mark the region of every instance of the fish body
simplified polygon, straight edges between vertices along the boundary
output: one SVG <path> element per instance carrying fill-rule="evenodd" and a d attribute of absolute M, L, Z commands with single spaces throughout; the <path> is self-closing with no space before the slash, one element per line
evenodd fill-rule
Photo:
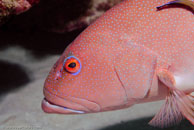
<path fill-rule="evenodd" d="M 108 11 L 93 23 L 78 36 L 65 50 L 53 67 L 48 76 L 45 82 L 44 89 L 45 98 L 42 103 L 42 107 L 45 112 L 52 113 L 60 113 L 64 114 L 77 113 L 91 113 L 126 108 L 135 104 L 145 102 L 166 99 L 165 103 L 158 114 L 157 114 L 149 124 L 163 128 L 179 123 L 183 117 L 187 118 L 194 125 L 193 97 L 191 94 L 194 90 L 194 14 L 184 7 L 194 8 L 192 1 L 184 0 L 168 1 L 170 0 L 125 0 Z M 183 7 L 172 7 L 167 5 L 178 4 L 183 5 Z"/>

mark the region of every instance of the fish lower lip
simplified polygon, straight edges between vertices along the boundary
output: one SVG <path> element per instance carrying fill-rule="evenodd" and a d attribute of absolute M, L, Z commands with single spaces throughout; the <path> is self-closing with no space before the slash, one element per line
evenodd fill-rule
<path fill-rule="evenodd" d="M 81 111 L 68 108 L 64 106 L 57 105 L 49 101 L 45 98 L 44 98 L 42 102 L 42 107 L 45 112 L 49 113 L 53 113 L 53 110 L 54 112 L 56 108 L 58 112 L 59 110 L 59 113 L 65 113 L 63 112 L 74 114 L 72 113 L 81 114 L 86 113 L 83 111 Z"/>
<path fill-rule="evenodd" d="M 100 111 L 100 107 L 97 103 L 90 101 L 89 100 L 76 97 L 70 96 L 57 96 L 57 95 L 52 93 L 52 90 L 51 92 L 45 88 L 44 88 L 43 92 L 45 97 L 42 102 L 42 107 L 43 111 L 47 112 L 48 113 L 53 113 L 70 114 L 89 113 L 98 112 Z"/>

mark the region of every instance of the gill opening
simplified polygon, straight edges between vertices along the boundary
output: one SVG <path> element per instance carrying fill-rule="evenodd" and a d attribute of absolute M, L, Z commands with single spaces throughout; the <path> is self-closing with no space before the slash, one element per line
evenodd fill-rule
<path fill-rule="evenodd" d="M 124 89 L 126 99 L 125 97 L 125 102 L 127 105 L 128 99 L 128 98 L 125 86 L 124 85 L 119 76 L 117 71 L 115 67 L 114 66 L 114 70 L 119 81 L 123 89 Z"/>

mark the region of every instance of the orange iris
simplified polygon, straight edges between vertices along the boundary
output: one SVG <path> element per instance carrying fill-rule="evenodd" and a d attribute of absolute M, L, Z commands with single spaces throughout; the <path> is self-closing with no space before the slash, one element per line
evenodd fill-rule
<path fill-rule="evenodd" d="M 65 62 L 65 70 L 71 73 L 75 73 L 79 71 L 80 67 L 80 64 L 78 60 L 72 57 L 72 58 L 67 59 Z"/>

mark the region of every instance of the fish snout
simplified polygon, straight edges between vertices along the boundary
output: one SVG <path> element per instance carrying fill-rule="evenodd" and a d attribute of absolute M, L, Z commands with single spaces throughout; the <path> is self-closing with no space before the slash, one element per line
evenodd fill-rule
<path fill-rule="evenodd" d="M 44 88 L 44 93 L 45 97 L 42 101 L 42 108 L 44 112 L 48 113 L 52 113 L 69 114 L 79 114 L 88 113 L 99 112 L 100 110 L 100 106 L 98 104 L 91 101 L 89 101 L 85 99 L 78 98 L 69 96 L 61 97 L 60 97 L 56 95 Z"/>

